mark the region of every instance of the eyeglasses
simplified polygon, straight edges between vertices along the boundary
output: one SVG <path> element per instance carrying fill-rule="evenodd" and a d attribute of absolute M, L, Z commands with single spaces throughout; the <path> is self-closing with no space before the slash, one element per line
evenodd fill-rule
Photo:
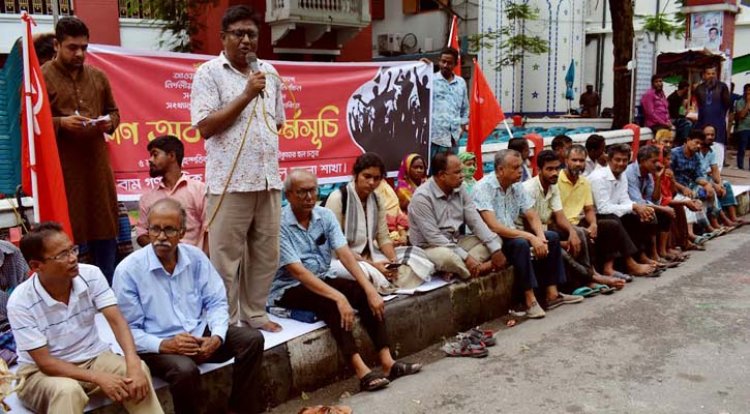
<path fill-rule="evenodd" d="M 250 40 L 254 40 L 258 38 L 259 34 L 257 31 L 248 29 L 242 30 L 244 29 L 239 29 L 235 30 L 230 30 L 223 32 L 233 36 L 239 40 L 243 40 L 246 35 Z"/>
<path fill-rule="evenodd" d="M 171 227 L 167 227 L 163 228 L 156 226 L 152 226 L 148 228 L 148 232 L 149 236 L 154 237 L 158 237 L 162 232 L 168 237 L 174 237 L 178 235 L 181 229 Z"/>
<path fill-rule="evenodd" d="M 69 257 L 73 256 L 77 257 L 79 253 L 79 247 L 76 245 L 52 257 L 43 258 L 46 260 L 51 260 L 61 262 L 66 261 Z"/>
<path fill-rule="evenodd" d="M 318 193 L 317 187 L 309 189 L 299 189 L 294 191 L 295 194 L 298 198 L 303 199 L 308 197 L 313 198 L 317 196 L 317 191 Z"/>

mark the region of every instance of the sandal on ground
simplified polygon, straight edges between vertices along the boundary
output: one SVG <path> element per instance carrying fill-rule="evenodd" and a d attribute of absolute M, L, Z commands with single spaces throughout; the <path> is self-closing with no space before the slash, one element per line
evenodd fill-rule
<path fill-rule="evenodd" d="M 397 360 L 391 368 L 390 373 L 387 378 L 391 382 L 401 377 L 418 373 L 422 369 L 422 364 L 416 363 L 409 363 L 398 361 Z"/>
<path fill-rule="evenodd" d="M 649 278 L 653 278 L 660 277 L 663 272 L 663 269 L 658 268 L 656 269 L 650 273 L 646 274 L 636 274 L 633 276 L 640 277 Z"/>
<path fill-rule="evenodd" d="M 600 294 L 608 295 L 614 293 L 616 289 L 612 287 L 608 286 L 604 284 L 596 284 L 596 286 L 591 290 L 593 290 L 597 293 L 602 293 Z"/>
<path fill-rule="evenodd" d="M 710 239 L 709 235 L 712 233 L 709 233 L 705 235 L 696 236 L 691 242 L 695 245 L 701 246 Z"/>
<path fill-rule="evenodd" d="M 371 371 L 360 379 L 360 390 L 369 392 L 378 390 L 383 388 L 389 385 L 390 381 L 388 379 L 381 375 Z"/>
<path fill-rule="evenodd" d="M 696 244 L 691 242 L 687 245 L 686 250 L 704 251 L 706 250 L 705 246 L 698 244 Z"/>
<path fill-rule="evenodd" d="M 478 327 L 474 327 L 466 333 L 471 336 L 473 339 L 481 341 L 486 347 L 490 347 L 495 345 L 496 341 L 494 337 L 494 333 L 490 330 L 483 330 Z"/>
<path fill-rule="evenodd" d="M 445 352 L 447 356 L 456 357 L 465 357 L 482 358 L 488 356 L 489 353 L 483 343 L 477 344 L 473 343 L 469 336 L 460 336 L 457 341 L 446 343 L 441 349 Z"/>
<path fill-rule="evenodd" d="M 352 414 L 353 412 L 351 408 L 347 406 L 335 405 L 337 406 L 325 406 L 320 405 L 316 406 L 310 407 L 305 407 L 300 410 L 297 414 Z"/>
<path fill-rule="evenodd" d="M 631 283 L 634 279 L 632 275 L 624 273 L 615 270 L 611 276 L 620 279 L 625 280 L 626 283 Z"/>
<path fill-rule="evenodd" d="M 576 289 L 572 292 L 573 295 L 582 296 L 586 298 L 594 296 L 600 293 L 598 289 L 593 289 L 589 287 L 585 286 L 583 286 Z"/>

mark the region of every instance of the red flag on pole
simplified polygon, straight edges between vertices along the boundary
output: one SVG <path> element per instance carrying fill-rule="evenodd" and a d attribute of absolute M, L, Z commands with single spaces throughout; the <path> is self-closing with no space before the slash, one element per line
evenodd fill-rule
<path fill-rule="evenodd" d="M 25 28 L 23 41 L 24 75 L 22 118 L 22 184 L 25 192 L 32 195 L 34 202 L 34 218 L 36 222 L 55 221 L 60 223 L 68 235 L 72 237 L 72 231 L 62 171 L 58 153 L 50 106 L 44 81 L 31 36 L 31 24 L 35 24 L 27 13 L 23 11 L 22 18 Z"/>
<path fill-rule="evenodd" d="M 449 47 L 453 48 L 459 52 L 458 60 L 454 69 L 454 74 L 457 76 L 461 76 L 461 52 L 459 44 L 458 33 L 458 18 L 454 15 L 452 19 L 451 27 L 449 36 L 448 45 Z"/>
<path fill-rule="evenodd" d="M 504 113 L 495 97 L 475 59 L 474 60 L 474 72 L 472 81 L 470 105 L 469 128 L 468 135 L 467 152 L 471 152 L 476 156 L 477 168 L 475 174 L 475 179 L 480 179 L 483 175 L 481 145 L 494 130 L 497 125 L 505 119 Z"/>

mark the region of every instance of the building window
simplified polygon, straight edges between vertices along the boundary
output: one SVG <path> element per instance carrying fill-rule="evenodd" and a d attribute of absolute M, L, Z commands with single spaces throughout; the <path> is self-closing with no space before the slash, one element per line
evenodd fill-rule
<path fill-rule="evenodd" d="M 413 14 L 430 11 L 438 10 L 450 4 L 450 0 L 402 0 L 403 10 L 403 14 Z"/>
<path fill-rule="evenodd" d="M 24 10 L 33 15 L 52 15 L 52 1 L 58 1 L 59 8 L 58 9 L 61 16 L 71 15 L 71 0 L 0 0 L 0 14 L 19 14 Z"/>

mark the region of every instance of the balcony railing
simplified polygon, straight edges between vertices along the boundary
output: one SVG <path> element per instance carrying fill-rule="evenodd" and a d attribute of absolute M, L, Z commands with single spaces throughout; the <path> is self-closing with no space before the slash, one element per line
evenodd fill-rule
<path fill-rule="evenodd" d="M 0 14 L 18 14 L 24 10 L 33 15 L 52 15 L 52 5 L 54 0 L 0 0 Z M 70 15 L 72 14 L 72 0 L 57 0 L 59 7 L 58 9 L 61 16 Z"/>
<path fill-rule="evenodd" d="M 285 36 L 289 31 L 301 26 L 305 27 L 307 42 L 311 43 L 318 39 L 324 32 L 335 30 L 341 32 L 354 33 L 370 24 L 371 20 L 369 8 L 369 0 L 266 0 L 267 9 L 266 16 L 266 22 L 272 26 L 273 44 Z M 348 34 L 339 38 L 351 37 Z"/>

